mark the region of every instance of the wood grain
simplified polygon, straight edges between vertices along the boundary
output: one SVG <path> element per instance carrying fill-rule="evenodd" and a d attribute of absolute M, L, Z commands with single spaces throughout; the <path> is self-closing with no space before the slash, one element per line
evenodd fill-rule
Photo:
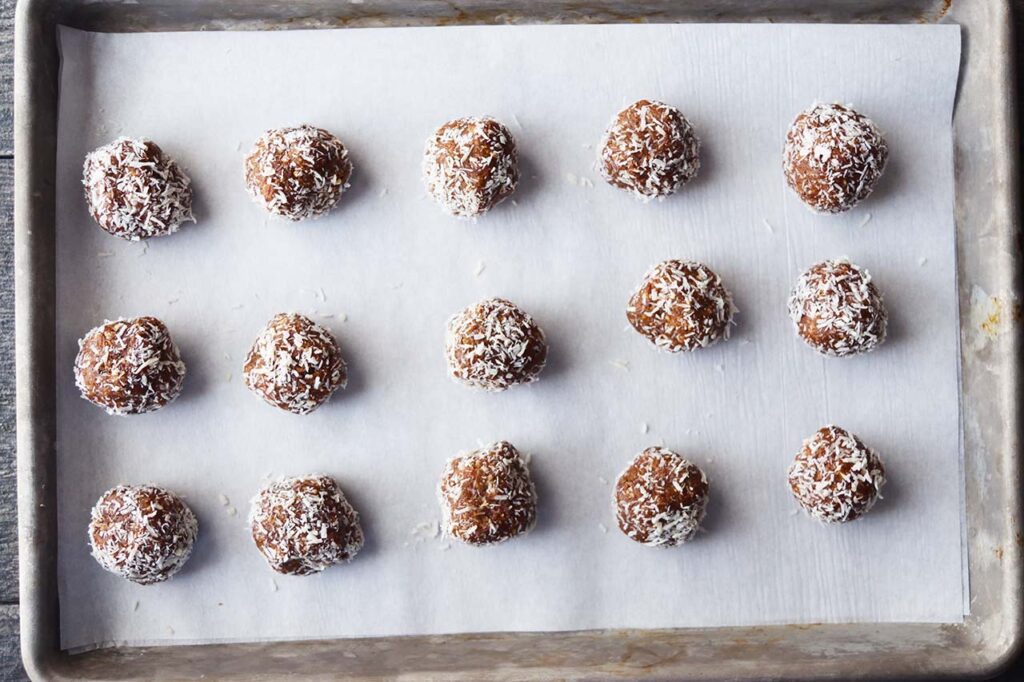
<path fill-rule="evenodd" d="M 28 679 L 21 664 L 19 629 L 18 605 L 2 605 L 0 609 L 0 680 L 8 681 Z"/>
<path fill-rule="evenodd" d="M 0 603 L 13 603 L 18 598 L 17 565 L 16 479 L 15 452 L 14 326 L 13 247 L 13 160 L 4 159 L 0 161 Z"/>
<path fill-rule="evenodd" d="M 13 154 L 13 68 L 14 38 L 13 33 L 14 15 L 16 0 L 0 0 L 0 156 L 9 156 Z M 9 204 L 4 204 L 4 209 L 9 208 Z"/>
<path fill-rule="evenodd" d="M 16 477 L 15 454 L 14 357 L 13 216 L 13 162 L 10 157 L 13 153 L 13 28 L 15 0 L 0 0 L 0 156 L 8 157 L 0 161 L 0 680 L 23 680 L 27 678 L 21 663 L 18 610 Z"/>

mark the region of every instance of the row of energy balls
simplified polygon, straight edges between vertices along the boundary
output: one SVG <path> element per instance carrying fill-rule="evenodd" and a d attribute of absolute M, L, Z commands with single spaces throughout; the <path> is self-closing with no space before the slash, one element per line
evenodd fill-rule
<path fill-rule="evenodd" d="M 193 217 L 191 179 L 155 142 L 122 137 L 86 155 L 83 178 L 89 210 L 96 222 L 109 233 L 132 241 L 171 234 Z M 848 210 L 870 194 L 885 168 L 889 149 L 873 121 L 841 104 L 818 104 L 798 115 L 787 132 L 782 160 L 786 182 L 810 208 L 821 212 L 838 213 Z M 307 125 L 269 130 L 259 137 L 244 162 L 245 185 L 253 198 L 272 214 L 295 221 L 321 216 L 337 205 L 354 171 L 345 145 L 329 131 Z M 468 117 L 445 122 L 426 142 L 422 173 L 428 191 L 446 212 L 459 217 L 479 217 L 513 193 L 519 181 L 517 144 L 509 129 L 491 117 Z M 607 182 L 644 200 L 670 196 L 696 176 L 700 167 L 700 142 L 691 124 L 677 108 L 655 101 L 640 100 L 617 114 L 603 136 L 599 152 L 599 169 Z"/>
<path fill-rule="evenodd" d="M 273 570 L 286 575 L 309 575 L 352 559 L 362 548 L 364 537 L 358 514 L 333 478 L 319 474 L 278 480 L 261 489 L 253 499 L 248 520 L 254 544 Z M 120 485 L 104 493 L 92 509 L 88 535 L 93 555 L 103 568 L 138 584 L 160 583 L 178 572 L 189 558 L 199 530 L 195 514 L 176 493 L 151 485 Z M 502 441 L 448 460 L 438 486 L 444 534 L 470 545 L 483 546 L 503 542 L 531 530 L 537 521 L 536 491 L 525 459 L 511 443 Z M 702 469 L 664 447 L 651 447 L 641 452 L 617 478 L 612 502 L 618 527 L 629 538 L 646 546 L 671 547 L 688 541 L 699 531 L 709 498 L 709 483 Z M 789 484 L 801 505 L 816 518 L 829 523 L 856 519 L 872 507 L 884 482 L 884 468 L 876 452 L 842 428 L 830 424 L 805 441 L 789 470 Z"/>
<path fill-rule="evenodd" d="M 319 475 L 279 480 L 258 492 L 249 520 L 255 544 L 275 571 L 302 576 L 351 559 L 363 544 L 359 518 L 333 479 Z M 784 160 L 786 181 L 811 208 L 832 214 L 846 210 L 871 193 L 888 157 L 885 142 L 871 121 L 841 105 L 818 105 L 798 116 L 787 135 Z M 153 142 L 121 139 L 88 155 L 84 179 L 90 212 L 103 229 L 129 240 L 169 234 L 191 217 L 191 182 Z M 179 394 L 186 369 L 165 325 L 153 317 L 108 322 L 83 338 L 74 369 L 82 396 L 116 414 L 146 413 L 167 404 Z M 118 486 L 103 495 L 93 509 L 88 539 L 102 566 L 140 584 L 159 582 L 175 574 L 189 557 L 199 526 L 192 511 L 172 492 L 152 486 Z M 526 462 L 510 443 L 502 442 L 449 460 L 439 486 L 445 534 L 476 546 L 500 542 L 530 530 L 536 519 L 536 497 Z M 322 215 L 338 202 L 353 172 L 344 145 L 326 130 L 302 126 L 266 132 L 246 160 L 246 182 L 251 194 L 272 213 L 295 220 Z M 446 123 L 428 140 L 423 173 L 430 193 L 449 214 L 479 217 L 513 192 L 518 180 L 515 142 L 509 130 L 491 118 L 469 118 Z M 699 170 L 699 142 L 689 122 L 675 108 L 642 99 L 617 115 L 600 146 L 601 171 L 608 182 L 646 199 L 671 195 Z M 674 260 L 655 265 L 632 298 L 626 313 L 631 324 L 662 351 L 692 351 L 728 337 L 734 311 L 730 294 L 719 277 L 702 263 Z M 330 332 L 299 314 L 277 315 L 254 343 L 244 365 L 245 384 L 272 405 L 300 414 L 311 412 L 345 384 L 346 370 L 339 346 Z M 619 529 L 639 543 L 671 547 L 689 540 L 699 528 L 708 501 L 708 481 L 699 467 L 660 446 L 640 453 L 615 482 L 614 506 Z M 447 323 L 446 354 L 451 376 L 469 385 L 495 391 L 538 379 L 548 351 L 543 332 L 528 314 L 504 299 L 488 299 L 457 314 Z M 868 273 L 845 259 L 820 262 L 802 275 L 788 305 L 800 336 L 823 355 L 844 356 L 870 351 L 885 339 L 887 317 L 883 301 Z M 876 453 L 840 426 L 826 426 L 805 441 L 789 470 L 789 487 L 800 504 L 813 516 L 827 523 L 857 519 L 872 507 L 885 480 L 884 468 Z"/>

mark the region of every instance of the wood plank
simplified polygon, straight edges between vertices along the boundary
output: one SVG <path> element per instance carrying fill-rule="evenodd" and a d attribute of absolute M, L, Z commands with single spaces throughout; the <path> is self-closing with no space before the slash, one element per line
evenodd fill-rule
<path fill-rule="evenodd" d="M 0 156 L 13 154 L 13 68 L 14 38 L 13 34 L 14 16 L 16 0 L 0 0 Z M 4 204 L 4 210 L 8 208 L 10 204 Z"/>
<path fill-rule="evenodd" d="M 14 341 L 13 194 L 13 160 L 3 158 L 0 162 L 0 603 L 15 603 L 18 598 L 17 557 L 17 513 L 16 490 L 15 438 Z"/>
<path fill-rule="evenodd" d="M 18 609 L 17 605 L 5 605 L 0 607 L 0 680 L 8 681 L 28 679 L 21 663 Z"/>

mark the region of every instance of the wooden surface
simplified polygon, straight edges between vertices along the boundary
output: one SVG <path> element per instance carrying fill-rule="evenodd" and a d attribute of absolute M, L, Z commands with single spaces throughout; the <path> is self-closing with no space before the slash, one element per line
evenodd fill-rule
<path fill-rule="evenodd" d="M 13 210 L 13 126 L 12 95 L 13 24 L 15 0 L 0 0 L 0 680 L 19 680 L 25 678 L 18 648 L 18 601 L 16 526 L 14 364 Z M 1024 679 L 1024 666 L 1020 663 L 1003 677 L 1006 681 Z M 1017 0 L 1018 11 L 1016 21 L 1019 36 L 1024 36 L 1024 23 L 1021 19 L 1024 0 Z M 1024 69 L 1019 69 L 1022 83 L 1024 83 Z"/>
<path fill-rule="evenodd" d="M 0 680 L 16 680 L 25 678 L 20 659 L 18 628 L 18 608 L 15 437 L 14 375 L 14 298 L 13 275 L 13 29 L 15 0 L 0 0 Z"/>

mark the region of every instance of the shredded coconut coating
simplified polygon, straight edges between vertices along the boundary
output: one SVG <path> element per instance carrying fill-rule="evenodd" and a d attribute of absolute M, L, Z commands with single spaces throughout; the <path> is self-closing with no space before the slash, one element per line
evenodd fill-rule
<path fill-rule="evenodd" d="M 364 538 L 358 514 L 335 481 L 327 475 L 312 475 L 303 477 L 281 479 L 263 488 L 252 501 L 249 522 L 254 543 L 272 569 L 279 573 L 291 575 L 308 575 L 322 571 L 333 565 L 350 561 L 363 546 Z"/>
<path fill-rule="evenodd" d="M 253 199 L 270 213 L 294 221 L 318 217 L 326 213 L 338 203 L 349 182 L 353 170 L 348 151 L 339 139 L 327 131 L 310 125 L 268 130 L 257 139 L 244 164 L 246 186 Z"/>
<path fill-rule="evenodd" d="M 190 557 L 198 532 L 198 522 L 190 508 L 174 493 L 151 485 L 136 486 L 120 485 L 105 492 L 92 509 L 88 537 L 94 558 L 105 569 L 135 583 L 145 585 L 163 582 L 178 572 Z"/>
<path fill-rule="evenodd" d="M 784 172 L 787 183 L 810 209 L 820 212 L 834 214 L 848 210 L 870 195 L 884 170 L 888 155 L 887 143 L 874 123 L 852 109 L 839 104 L 818 104 L 798 115 L 788 130 L 784 147 Z"/>
<path fill-rule="evenodd" d="M 671 195 L 695 177 L 700 169 L 700 142 L 691 124 L 679 110 L 664 103 L 642 99 L 618 113 L 605 133 L 599 148 L 599 165 L 604 179 L 613 186 L 632 192 L 636 198 L 646 201 Z"/>
<path fill-rule="evenodd" d="M 794 497 L 809 515 L 826 523 L 854 521 L 870 510 L 880 496 L 880 490 L 885 482 L 885 469 L 876 452 L 851 433 L 837 426 L 830 425 L 820 429 L 803 443 L 803 448 L 796 456 L 788 471 L 788 482 Z"/>
<path fill-rule="evenodd" d="M 442 530 L 447 535 L 471 545 L 485 545 L 503 542 L 532 529 L 536 521 L 536 493 L 527 465 L 515 447 L 507 442 L 501 441 L 475 451 L 452 458 L 447 463 L 438 488 L 442 511 Z"/>
<path fill-rule="evenodd" d="M 307 317 L 296 313 L 282 313 L 273 317 L 256 339 L 243 364 L 243 376 L 245 385 L 268 403 L 284 410 L 300 415 L 312 412 L 329 399 L 334 391 L 345 386 L 347 381 L 347 368 L 342 356 L 339 344 L 330 332 Z"/>
<path fill-rule="evenodd" d="M 811 267 L 800 276 L 788 302 L 789 314 L 795 325 L 797 333 L 808 345 L 821 354 L 834 357 L 844 357 L 869 352 L 884 342 L 887 332 L 887 311 L 882 297 L 868 272 L 844 258 L 822 261 Z"/>
<path fill-rule="evenodd" d="M 422 171 L 427 191 L 447 214 L 459 217 L 476 217 L 484 214 L 514 192 L 519 179 L 517 147 L 514 137 L 504 125 L 490 117 L 470 117 L 449 121 L 443 125 L 428 139 L 424 154 Z"/>
<path fill-rule="evenodd" d="M 670 352 L 690 351 L 705 347 L 728 337 L 735 310 L 730 292 L 726 289 L 719 276 L 705 265 L 695 261 L 668 260 L 654 266 L 645 276 L 643 282 L 633 295 L 627 308 L 627 319 L 637 332 L 649 339 L 659 349 Z"/>
<path fill-rule="evenodd" d="M 167 156 L 155 142 L 121 137 L 95 150 L 86 156 L 83 172 L 83 182 L 89 212 L 100 227 L 110 234 L 132 241 L 174 233 L 186 221 L 195 222 L 192 212 L 192 196 L 191 181 L 174 160 Z"/>
<path fill-rule="evenodd" d="M 633 540 L 647 546 L 670 547 L 689 541 L 697 532 L 704 517 L 709 494 L 708 482 L 702 470 L 673 451 L 660 447 L 651 447 L 639 454 L 618 478 L 615 485 L 614 504 L 618 526 L 623 533 Z"/>
<path fill-rule="evenodd" d="M 544 333 L 531 316 L 509 301 L 501 298 L 491 298 L 469 307 L 450 318 L 447 324 L 446 343 L 446 355 L 450 377 L 463 384 L 493 392 L 505 390 L 514 385 L 531 383 L 537 380 L 545 365 L 547 354 L 547 345 Z"/>
<path fill-rule="evenodd" d="M 167 405 L 180 394 L 186 372 L 186 368 L 165 324 L 155 317 L 145 316 L 108 322 L 89 331 L 79 342 L 79 349 L 74 366 L 75 382 L 83 398 L 103 408 L 111 415 L 129 415 L 150 412 Z"/>

